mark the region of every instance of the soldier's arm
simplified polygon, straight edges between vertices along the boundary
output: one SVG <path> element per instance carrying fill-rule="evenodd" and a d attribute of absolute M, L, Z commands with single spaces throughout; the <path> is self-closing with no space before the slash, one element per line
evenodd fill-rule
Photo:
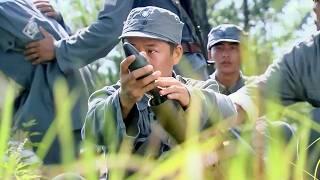
<path fill-rule="evenodd" d="M 219 93 L 218 86 L 215 81 L 210 79 L 206 81 L 190 81 L 190 78 L 187 83 L 188 90 L 190 94 L 190 104 L 196 103 L 200 103 L 201 111 L 201 126 L 204 127 L 213 123 L 214 123 L 220 119 L 228 119 L 234 121 L 236 117 L 237 113 L 236 109 L 234 105 L 229 97 Z M 196 105 L 197 108 L 200 105 Z"/>
<path fill-rule="evenodd" d="M 207 89 L 195 89 L 201 94 L 195 97 L 201 97 L 198 99 L 201 99 L 202 103 L 202 118 L 203 126 L 216 123 L 219 120 L 228 120 L 233 123 L 234 122 L 235 122 L 237 116 L 237 112 L 236 108 L 229 97 L 209 88 L 205 88 Z M 207 121 L 209 118 L 209 122 Z"/>
<path fill-rule="evenodd" d="M 311 83 L 317 81 L 317 71 L 309 68 L 316 66 L 317 60 L 315 52 L 319 51 L 317 43 L 319 40 L 319 33 L 307 40 L 296 45 L 279 59 L 269 66 L 265 73 L 236 92 L 230 95 L 230 97 L 235 104 L 247 114 L 249 118 L 254 119 L 265 113 L 264 106 L 269 101 L 280 102 L 286 106 L 301 101 L 309 101 L 308 90 L 313 89 L 314 84 Z M 240 121 L 244 117 L 239 117 Z"/>
<path fill-rule="evenodd" d="M 55 52 L 56 58 L 60 66 L 63 71 L 67 71 L 71 69 L 79 68 L 107 55 L 112 49 L 119 41 L 118 37 L 119 37 L 122 31 L 123 22 L 126 18 L 132 7 L 133 0 L 121 1 L 123 0 L 106 0 L 104 8 L 100 13 L 97 21 L 95 22 L 87 28 L 70 37 L 69 39 L 60 40 L 55 43 Z"/>
<path fill-rule="evenodd" d="M 37 63 L 41 63 L 44 61 L 48 61 L 48 54 L 53 54 L 50 60 L 56 59 L 62 71 L 67 72 L 70 70 L 80 68 L 94 61 L 107 55 L 112 49 L 119 41 L 118 37 L 120 36 L 123 26 L 123 22 L 132 8 L 133 0 L 124 1 L 118 0 L 105 0 L 104 9 L 100 12 L 97 20 L 88 27 L 82 30 L 70 37 L 66 39 L 59 40 L 54 42 L 54 50 L 47 51 L 43 48 L 49 44 L 43 44 L 38 42 L 36 47 L 32 47 L 38 50 L 32 53 L 36 54 L 41 61 L 37 61 Z"/>
<path fill-rule="evenodd" d="M 106 87 L 96 92 L 90 96 L 89 101 L 89 107 L 84 126 L 82 130 L 82 135 L 84 139 L 90 139 L 94 141 L 100 145 L 106 145 L 107 149 L 111 146 L 118 145 L 125 136 L 135 137 L 139 131 L 136 123 L 135 126 L 135 131 L 126 132 L 129 128 L 125 123 L 122 115 L 119 94 L 119 85 L 114 86 Z M 135 105 L 132 111 L 132 122 L 138 122 L 139 114 Z"/>
<path fill-rule="evenodd" d="M 115 138 L 121 140 L 123 136 L 128 136 L 135 137 L 139 134 L 138 122 L 142 121 L 138 111 L 136 103 L 143 97 L 145 93 L 155 88 L 154 81 L 162 74 L 158 71 L 154 72 L 151 64 L 133 71 L 129 73 L 128 66 L 135 60 L 134 56 L 130 56 L 121 62 L 120 69 L 120 81 L 116 86 L 108 87 L 94 93 L 89 99 L 89 110 L 86 119 L 84 130 L 85 137 L 99 137 L 99 143 L 107 143 L 111 141 Z M 151 74 L 146 77 L 139 79 L 147 74 Z"/>
<path fill-rule="evenodd" d="M 46 16 L 54 19 L 67 31 L 70 36 L 72 32 L 70 28 L 66 25 L 62 15 L 59 11 L 55 9 L 49 0 L 33 0 L 33 2 L 37 9 Z"/>

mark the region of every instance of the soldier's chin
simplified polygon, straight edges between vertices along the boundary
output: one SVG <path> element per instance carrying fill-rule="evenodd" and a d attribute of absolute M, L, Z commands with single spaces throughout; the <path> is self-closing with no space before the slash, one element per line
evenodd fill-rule
<path fill-rule="evenodd" d="M 223 68 L 225 69 L 221 69 L 221 72 L 224 74 L 231 74 L 235 73 L 235 72 L 234 68 Z"/>

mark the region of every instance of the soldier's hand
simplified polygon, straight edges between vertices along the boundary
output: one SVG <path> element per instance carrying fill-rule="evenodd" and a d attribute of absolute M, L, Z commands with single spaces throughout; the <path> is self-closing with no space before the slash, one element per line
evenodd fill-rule
<path fill-rule="evenodd" d="M 37 9 L 42 13 L 48 17 L 50 17 L 56 19 L 58 21 L 62 20 L 60 19 L 62 18 L 60 13 L 54 9 L 55 8 L 51 5 L 49 0 L 33 0 L 33 2 Z"/>
<path fill-rule="evenodd" d="M 184 108 L 186 108 L 189 106 L 190 102 L 190 95 L 185 85 L 176 79 L 172 77 L 161 77 L 157 80 L 156 81 L 156 86 L 160 88 L 160 95 L 166 95 L 168 99 L 175 100 L 179 101 L 180 105 Z"/>
<path fill-rule="evenodd" d="M 54 37 L 44 29 L 41 27 L 40 26 L 40 30 L 44 37 L 44 39 L 38 41 L 32 42 L 26 45 L 24 55 L 27 57 L 25 58 L 33 63 L 31 64 L 38 64 L 47 62 L 53 60 L 55 57 L 54 41 L 55 41 Z"/>
<path fill-rule="evenodd" d="M 120 96 L 120 101 L 122 109 L 123 117 L 126 118 L 126 117 L 136 102 L 140 100 L 144 95 L 147 91 L 148 92 L 156 87 L 154 82 L 157 79 L 161 76 L 161 72 L 157 71 L 153 72 L 153 67 L 152 65 L 148 65 L 139 69 L 130 72 L 128 68 L 131 63 L 135 60 L 135 56 L 129 56 L 129 57 L 123 60 L 120 65 L 120 81 L 121 85 L 119 94 Z M 151 74 L 145 77 L 143 77 L 148 74 Z"/>

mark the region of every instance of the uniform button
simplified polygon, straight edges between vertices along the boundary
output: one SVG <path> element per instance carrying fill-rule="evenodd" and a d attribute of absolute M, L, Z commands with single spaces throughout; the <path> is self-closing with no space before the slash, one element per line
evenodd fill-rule
<path fill-rule="evenodd" d="M 143 25 L 147 25 L 148 23 L 145 19 L 142 23 Z"/>
<path fill-rule="evenodd" d="M 8 44 L 10 46 L 14 45 L 13 44 L 13 42 L 9 41 Z"/>

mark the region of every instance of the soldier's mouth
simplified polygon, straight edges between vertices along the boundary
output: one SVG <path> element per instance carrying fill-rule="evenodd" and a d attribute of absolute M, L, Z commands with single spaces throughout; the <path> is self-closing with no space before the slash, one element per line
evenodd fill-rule
<path fill-rule="evenodd" d="M 222 62 L 221 65 L 228 66 L 232 64 L 231 62 Z"/>

